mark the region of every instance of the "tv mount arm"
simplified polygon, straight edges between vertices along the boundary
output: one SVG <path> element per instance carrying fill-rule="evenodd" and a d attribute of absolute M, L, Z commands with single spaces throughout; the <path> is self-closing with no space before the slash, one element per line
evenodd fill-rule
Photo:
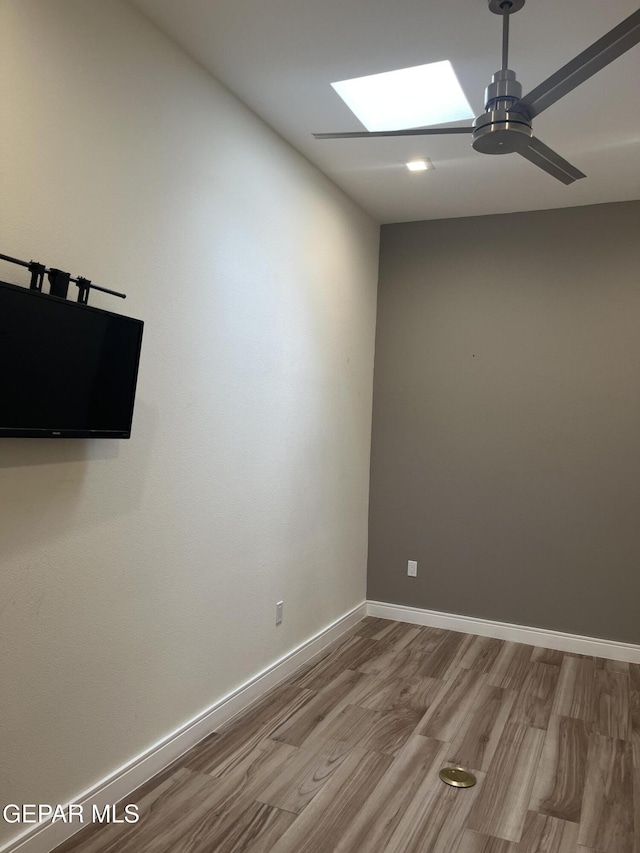
<path fill-rule="evenodd" d="M 42 292 L 44 277 L 46 272 L 50 285 L 50 295 L 66 299 L 70 281 L 78 286 L 78 294 L 77 303 L 88 304 L 89 290 L 94 289 L 124 299 L 127 295 L 93 284 L 89 279 L 79 276 L 74 278 L 67 272 L 54 268 L 48 268 L 44 265 L 34 261 L 27 262 L 0 253 L 0 259 L 29 269 L 31 276 L 30 289 Z"/>

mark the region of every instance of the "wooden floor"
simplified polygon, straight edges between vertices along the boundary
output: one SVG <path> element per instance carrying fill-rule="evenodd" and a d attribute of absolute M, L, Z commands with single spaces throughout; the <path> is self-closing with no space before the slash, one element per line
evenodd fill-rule
<path fill-rule="evenodd" d="M 347 853 L 640 853 L 640 666 L 546 650 L 529 646 L 368 617 L 319 660 L 293 676 L 246 713 L 209 737 L 125 801 L 139 804 L 141 817 L 136 825 L 89 826 L 56 850 L 60 853 Z M 474 770 L 478 784 L 467 790 L 448 787 L 439 780 L 437 771 L 452 762 Z"/>

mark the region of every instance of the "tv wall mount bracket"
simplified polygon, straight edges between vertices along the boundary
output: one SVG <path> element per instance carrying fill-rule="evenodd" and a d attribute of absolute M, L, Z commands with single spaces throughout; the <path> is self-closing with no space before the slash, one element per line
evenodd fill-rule
<path fill-rule="evenodd" d="M 77 303 L 88 304 L 89 293 L 92 289 L 124 299 L 127 295 L 94 284 L 88 279 L 81 276 L 73 277 L 69 273 L 56 268 L 47 268 L 44 264 L 34 261 L 23 261 L 0 253 L 0 259 L 26 268 L 30 271 L 31 275 L 30 289 L 42 292 L 45 273 L 47 276 L 50 287 L 49 294 L 66 300 L 70 283 L 76 284 L 78 288 Z"/>

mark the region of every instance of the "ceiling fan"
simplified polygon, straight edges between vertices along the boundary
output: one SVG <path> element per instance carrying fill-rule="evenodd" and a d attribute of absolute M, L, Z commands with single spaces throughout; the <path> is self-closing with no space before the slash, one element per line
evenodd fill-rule
<path fill-rule="evenodd" d="M 347 138 L 392 137 L 453 134 L 472 134 L 473 149 L 486 154 L 518 153 L 566 185 L 586 176 L 580 171 L 533 135 L 531 121 L 539 114 L 624 53 L 640 41 L 640 8 L 523 97 L 521 84 L 517 81 L 515 72 L 508 68 L 509 17 L 524 6 L 525 0 L 488 0 L 489 9 L 494 13 L 503 16 L 502 68 L 493 75 L 492 81 L 485 91 L 485 112 L 476 118 L 472 125 L 460 127 L 432 127 L 387 131 L 332 133 L 313 134 L 316 139 Z"/>

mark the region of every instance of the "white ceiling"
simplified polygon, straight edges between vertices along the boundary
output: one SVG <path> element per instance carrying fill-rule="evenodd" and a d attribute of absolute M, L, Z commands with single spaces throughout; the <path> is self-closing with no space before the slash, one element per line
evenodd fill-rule
<path fill-rule="evenodd" d="M 640 44 L 534 119 L 534 134 L 588 175 L 568 188 L 517 155 L 491 156 L 474 152 L 469 136 L 360 140 L 314 140 L 312 132 L 362 130 L 358 122 L 331 87 L 330 82 L 450 58 L 475 113 L 484 112 L 483 91 L 501 62 L 501 18 L 489 12 L 487 0 L 199 0 L 131 0 L 142 11 L 254 111 L 381 223 L 563 207 L 640 198 Z M 636 10 L 638 0 L 530 0 L 511 20 L 510 67 L 514 69 L 525 93 Z M 410 174 L 403 163 L 427 155 L 436 167 L 432 172 Z"/>

